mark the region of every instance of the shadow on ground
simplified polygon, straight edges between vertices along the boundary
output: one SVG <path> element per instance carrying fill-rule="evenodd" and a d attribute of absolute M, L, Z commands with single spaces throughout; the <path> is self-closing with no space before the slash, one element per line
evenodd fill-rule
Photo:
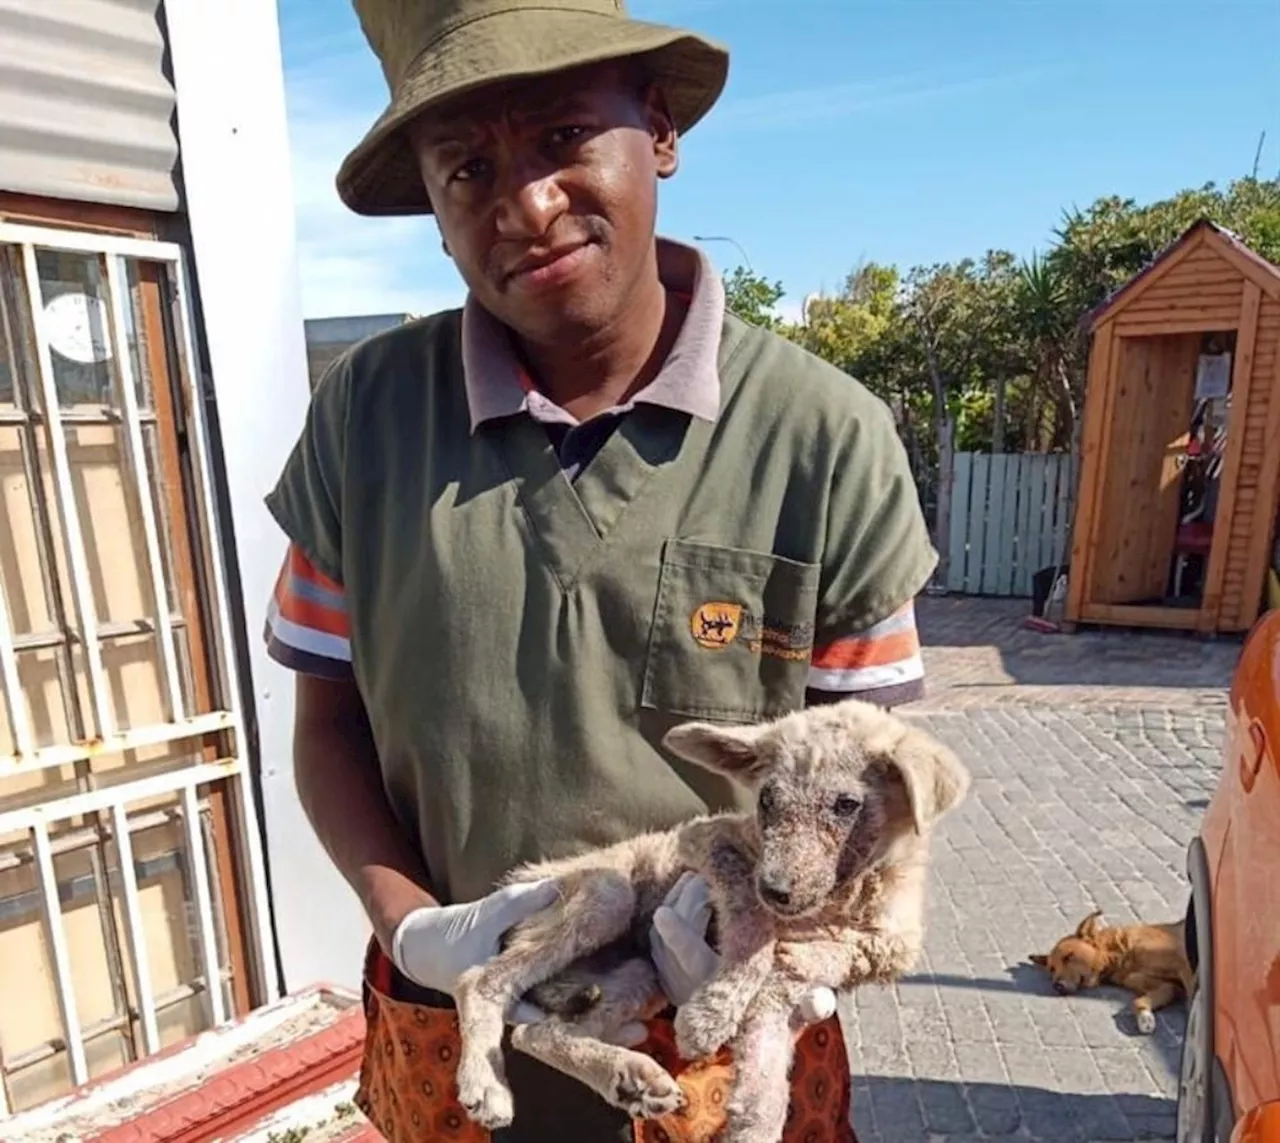
<path fill-rule="evenodd" d="M 1067 1006 L 1079 1016 L 1086 1007 L 1105 1006 L 1111 1022 L 1126 1041 L 1141 1051 L 1150 1066 L 1160 1068 L 1168 1076 L 1177 1077 L 1180 1068 L 1182 1045 L 1186 1028 L 1186 1004 L 1180 1001 L 1157 1012 L 1156 1032 L 1146 1036 L 1138 1033 L 1131 1006 L 1134 994 L 1120 988 L 1103 987 L 1069 997 L 1056 995 L 1047 972 L 1024 961 L 1007 968 L 1008 978 L 973 977 L 956 974 L 933 972 L 924 976 L 914 975 L 904 978 L 899 987 L 910 988 L 913 983 L 991 994 L 1015 994 L 1058 1005 Z M 1108 1042 L 1108 1048 L 1117 1046 Z"/>
<path fill-rule="evenodd" d="M 1186 1003 L 1180 1000 L 1156 1013 L 1156 1031 L 1146 1036 L 1138 1032 L 1132 1009 L 1134 994 L 1124 989 L 1106 986 L 1069 996 L 1055 995 L 1048 973 L 1029 963 L 1021 963 L 1008 968 L 1010 980 L 1006 982 L 990 981 L 970 982 L 989 987 L 1005 987 L 1023 995 L 1048 998 L 1054 1003 L 1073 1006 L 1077 1012 L 1085 1005 L 1103 1005 L 1109 1010 L 1111 1021 L 1119 1033 L 1144 1050 L 1150 1063 L 1158 1063 L 1168 1075 L 1177 1076 L 1180 1070 L 1182 1045 L 1186 1029 Z"/>
<path fill-rule="evenodd" d="M 1030 1086 L 921 1080 L 884 1076 L 856 1078 L 853 1094 L 853 1119 L 860 1143 L 903 1143 L 910 1140 L 949 1141 L 1029 1139 L 1054 1143 L 1097 1143 L 1101 1141 L 1171 1139 L 1174 1134 L 1176 1108 L 1173 1100 L 1145 1095 L 1064 1093 Z"/>
<path fill-rule="evenodd" d="M 1186 690 L 1226 690 L 1243 640 L 1225 636 L 1210 640 L 1191 634 L 1145 630 L 1081 628 L 1074 635 L 1037 633 L 1022 626 L 1031 609 L 1031 600 L 922 596 L 915 602 L 930 686 L 966 689 L 1016 686 L 1170 688 Z"/>

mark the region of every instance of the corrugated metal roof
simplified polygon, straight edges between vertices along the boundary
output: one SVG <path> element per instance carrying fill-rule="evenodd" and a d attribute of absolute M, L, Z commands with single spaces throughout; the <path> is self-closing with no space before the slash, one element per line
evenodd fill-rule
<path fill-rule="evenodd" d="M 0 0 L 0 188 L 28 194 L 172 211 L 180 204 L 174 176 L 179 148 L 172 123 L 176 95 L 163 70 L 165 45 L 158 16 L 159 0 Z"/>

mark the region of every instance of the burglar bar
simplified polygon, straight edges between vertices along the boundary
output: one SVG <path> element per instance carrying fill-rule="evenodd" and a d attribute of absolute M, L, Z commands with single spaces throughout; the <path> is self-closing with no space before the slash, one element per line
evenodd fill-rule
<path fill-rule="evenodd" d="M 3 1061 L 5 1077 L 11 1077 L 21 1071 L 46 1061 L 65 1049 L 65 1044 L 60 1038 L 45 1042 Z M 207 987 L 203 977 L 197 977 L 190 982 L 156 996 L 154 1004 L 157 1016 L 172 1008 L 201 994 Z M 86 1025 L 82 1028 L 82 1039 L 87 1044 L 110 1032 L 123 1033 L 136 1014 L 131 1011 L 123 1014 L 118 1012 Z M 0 1091 L 0 1119 L 4 1112 L 3 1093 Z M 223 972 L 223 984 L 230 980 L 229 973 Z"/>
<path fill-rule="evenodd" d="M 38 820 L 31 825 L 31 831 L 40 885 L 44 897 L 45 919 L 53 957 L 60 1012 L 64 1029 L 72 1080 L 76 1086 L 84 1085 L 89 1079 L 74 990 L 72 966 L 57 889 L 56 876 L 47 825 L 43 820 Z"/>
<path fill-rule="evenodd" d="M 150 975 L 150 967 L 131 837 L 126 807 L 118 801 L 112 808 L 113 831 L 118 861 L 137 1003 L 143 1029 L 144 1042 L 148 1055 L 160 1051 L 161 1044 L 155 1003 Z"/>
<path fill-rule="evenodd" d="M 148 777 L 62 797 L 50 802 L 40 803 L 0 812 L 0 837 L 10 832 L 31 830 L 38 825 L 74 818 L 98 811 L 109 811 L 116 802 L 130 803 L 228 779 L 241 779 L 244 770 L 242 762 L 235 757 L 181 768 Z"/>
<path fill-rule="evenodd" d="M 128 299 L 124 284 L 126 273 L 121 256 L 111 255 L 105 259 L 117 364 L 116 378 L 119 384 L 126 429 L 126 448 L 133 472 L 140 508 L 156 613 L 156 633 L 168 694 L 170 719 L 176 723 L 184 718 L 184 705 L 179 677 L 176 648 L 170 616 L 169 592 L 161 559 L 159 537 L 142 434 L 135 381 L 129 349 L 125 315 Z"/>
<path fill-rule="evenodd" d="M 13 637 L 14 649 L 19 652 L 46 649 L 62 646 L 68 642 L 79 642 L 75 632 L 68 632 L 52 629 Z M 99 625 L 97 633 L 101 642 L 137 635 L 154 633 L 157 628 L 156 623 L 147 617 Z M 171 613 L 170 624 L 175 631 L 186 626 L 185 618 L 180 613 Z"/>
<path fill-rule="evenodd" d="M 149 798 L 178 792 L 191 875 L 189 882 L 210 1013 L 215 1025 L 227 1019 L 213 897 L 215 866 L 195 793 L 211 783 L 227 791 L 249 901 L 242 902 L 252 953 L 250 972 L 258 1001 L 271 1002 L 279 997 L 256 803 L 243 752 L 248 748 L 236 660 L 237 636 L 231 616 L 192 297 L 184 252 L 176 243 L 0 223 L 0 246 L 13 249 L 18 288 L 9 297 L 22 313 L 24 282 L 35 368 L 27 374 L 43 399 L 0 410 L 0 424 L 44 431 L 59 504 L 64 554 L 77 623 L 58 613 L 59 632 L 14 633 L 9 612 L 0 606 L 0 675 L 7 705 L 15 707 L 15 756 L 0 756 L 0 779 L 42 768 L 88 762 L 99 756 L 224 732 L 233 755 L 210 763 L 196 757 L 180 768 L 102 789 L 85 789 L 53 801 L 0 812 L 0 835 L 20 830 L 29 837 L 39 873 L 39 898 L 48 930 L 72 1079 L 81 1083 L 86 1072 L 84 1042 L 90 1031 L 80 1026 L 72 989 L 73 969 L 54 874 L 53 850 L 67 843 L 52 827 L 92 813 L 110 816 L 120 858 L 124 927 L 132 948 L 139 1024 L 148 1054 L 159 1044 L 156 997 L 147 970 L 140 898 L 127 807 Z M 214 670 L 220 673 L 219 710 L 193 716 L 186 711 L 182 654 L 173 633 L 196 618 L 173 613 L 165 572 L 165 520 L 158 508 L 145 426 L 158 424 L 155 409 L 139 398 L 128 341 L 132 266 L 126 259 L 159 266 L 165 338 L 174 368 L 154 382 L 172 386 L 177 429 L 190 449 L 188 475 L 200 532 L 195 554 L 203 615 L 207 615 Z M 69 426 L 120 424 L 140 504 L 156 613 L 154 619 L 98 624 L 89 576 L 89 559 L 73 492 L 67 433 Z M 98 257 L 106 262 L 105 290 L 121 407 L 87 406 L 61 410 L 45 326 L 37 248 Z M 53 646 L 65 651 L 80 642 L 96 727 L 72 727 L 70 743 L 37 747 L 25 709 L 18 666 L 22 652 Z M 102 654 L 104 640 L 132 634 L 156 634 L 170 722 L 123 730 L 115 719 Z M 30 493 L 43 511 L 42 482 L 29 472 Z M 57 540 L 46 527 L 40 548 L 52 557 Z M 74 699 L 75 679 L 62 683 Z M 10 346 L 21 347 L 25 339 L 11 335 Z M 0 1120 L 8 1111 L 0 1092 Z"/>
<path fill-rule="evenodd" d="M 18 669 L 12 626 L 9 618 L 7 598 L 3 583 L 0 581 L 0 680 L 3 684 L 4 699 L 18 757 L 32 757 L 35 747 Z"/>
<path fill-rule="evenodd" d="M 189 863 L 192 873 L 192 883 L 200 924 L 201 948 L 206 980 L 216 982 L 219 978 L 218 958 L 206 851 L 194 786 L 187 786 L 181 793 Z M 226 1021 L 223 989 L 212 985 L 207 991 L 212 1025 L 216 1027 Z"/>
<path fill-rule="evenodd" d="M 61 410 L 61 419 L 64 426 L 70 425 L 80 427 L 107 426 L 122 424 L 124 420 L 123 413 L 107 406 Z M 46 421 L 38 410 L 29 411 L 19 408 L 0 408 L 0 427 L 25 426 L 29 424 L 43 425 Z M 158 423 L 154 410 L 139 409 L 139 419 L 143 424 L 152 425 Z"/>
<path fill-rule="evenodd" d="M 108 872 L 120 877 L 127 901 L 133 895 L 124 881 L 126 869 L 132 870 L 132 885 L 137 886 L 137 862 L 132 856 L 132 835 L 168 825 L 182 816 L 177 806 L 163 807 L 130 815 L 118 804 L 112 811 L 113 828 L 127 843 L 127 847 L 117 845 L 117 855 L 120 866 Z M 145 998 L 150 992 L 149 966 L 139 963 L 137 968 L 146 984 L 137 990 L 142 1003 L 137 1007 L 131 1005 L 82 1028 L 82 1038 L 86 1043 L 110 1031 L 126 1031 L 135 1018 L 146 1025 L 148 1015 Z M 61 1036 L 21 1053 L 0 1058 L 0 1070 L 7 1076 L 48 1059 L 66 1048 Z M 50 851 L 55 861 L 64 854 L 74 853 L 93 846 L 101 840 L 101 831 L 95 826 L 62 832 L 50 838 Z M 197 975 L 191 982 L 153 998 L 155 1015 L 181 1001 L 198 995 L 206 988 L 204 975 Z M 29 842 L 25 859 L 16 848 L 0 854 L 0 872 L 20 867 L 25 861 L 33 861 L 35 856 L 28 831 Z M 159 876 L 158 869 L 179 870 L 183 869 L 179 852 L 171 852 L 148 861 L 152 876 Z M 78 883 L 94 879 L 85 875 L 60 881 L 59 900 L 83 896 L 77 891 Z M 35 897 L 34 910 L 43 910 L 43 895 L 38 887 L 33 893 L 17 895 L 6 900 L 13 902 L 29 896 Z M 91 899 L 98 900 L 102 893 L 95 886 L 87 889 Z M 231 973 L 224 966 L 220 979 L 225 983 L 231 979 Z M 202 807 L 200 820 L 207 825 L 207 815 Z M 5 914 L 0 910 L 0 924 L 5 922 Z M 158 1050 L 148 1045 L 148 1052 Z"/>
<path fill-rule="evenodd" d="M 48 606 L 60 632 L 68 633 L 72 627 L 67 621 L 67 608 L 57 571 L 55 554 L 57 542 L 44 491 L 44 479 L 38 465 L 39 446 L 36 434 L 37 424 L 44 425 L 37 410 L 33 410 L 29 385 L 19 380 L 28 371 L 21 367 L 18 358 L 19 343 L 27 344 L 7 323 L 17 314 L 17 301 L 11 291 L 5 291 L 12 304 L 4 307 L 11 373 L 14 379 L 13 394 L 23 475 L 27 485 L 28 499 L 36 534 L 40 579 Z M 64 640 L 55 650 L 54 661 L 60 687 L 65 698 L 70 737 L 74 740 L 86 738 L 87 734 L 75 671 L 69 644 Z M 6 263 L 12 268 L 13 262 L 6 258 Z"/>
<path fill-rule="evenodd" d="M 207 714 L 197 715 L 180 723 L 166 723 L 133 728 L 105 737 L 99 741 L 52 745 L 36 750 L 29 756 L 0 757 L 0 779 L 37 769 L 63 766 L 109 754 L 180 741 L 222 731 L 237 729 L 233 714 L 223 711 L 215 711 Z"/>
<path fill-rule="evenodd" d="M 209 855 L 201 828 L 197 786 L 226 778 L 243 778 L 243 770 L 237 759 L 195 766 L 98 790 L 75 794 L 44 804 L 0 813 L 0 835 L 25 829 L 31 840 L 53 962 L 61 1020 L 73 1083 L 80 1085 L 89 1080 L 84 1045 L 85 1037 L 76 1006 L 72 966 L 58 890 L 50 825 L 98 811 L 110 812 L 119 865 L 125 921 L 130 940 L 138 1010 L 148 1055 L 160 1050 L 156 999 L 152 988 L 127 805 L 171 792 L 179 792 L 192 897 L 199 922 L 199 955 L 208 997 L 211 1025 L 215 1027 L 227 1021 L 217 946 L 208 868 Z"/>
<path fill-rule="evenodd" d="M 97 623 L 84 543 L 69 462 L 65 429 L 62 425 L 51 352 L 44 327 L 44 302 L 34 245 L 22 246 L 22 260 L 32 323 L 35 334 L 37 364 L 49 445 L 59 502 L 59 513 L 87 668 L 88 686 L 98 737 L 105 738 L 115 731 L 114 717 L 109 704 L 109 690 L 96 631 Z"/>
<path fill-rule="evenodd" d="M 87 814 L 108 814 L 119 851 L 125 932 L 132 946 L 138 1014 L 147 1053 L 160 1044 L 156 1013 L 161 1004 L 148 980 L 140 901 L 127 806 L 151 797 L 179 792 L 191 876 L 189 884 L 213 1023 L 228 1020 L 212 896 L 211 844 L 197 807 L 196 788 L 216 782 L 229 795 L 247 892 L 243 915 L 252 940 L 251 978 L 260 1002 L 279 998 L 256 802 L 242 751 L 248 749 L 236 661 L 237 637 L 230 609 L 192 296 L 184 253 L 177 243 L 0 223 L 0 246 L 13 248 L 18 287 L 9 297 L 20 313 L 26 301 L 32 338 L 6 337 L 15 352 L 29 339 L 35 366 L 27 373 L 42 400 L 0 410 L 0 424 L 45 433 L 59 511 L 74 623 L 58 615 L 60 631 L 15 635 L 9 611 L 0 606 L 0 670 L 17 754 L 0 757 L 0 778 L 67 763 L 89 763 L 98 756 L 228 731 L 233 756 L 209 763 L 196 759 L 179 769 L 100 790 L 84 790 L 48 803 L 0 812 L 0 833 L 26 831 L 35 856 L 72 1079 L 82 1083 L 87 1067 L 73 989 L 74 970 L 54 879 L 54 825 Z M 196 618 L 173 613 L 165 575 L 164 519 L 156 505 L 145 425 L 157 425 L 155 409 L 138 395 L 129 345 L 132 267 L 127 259 L 164 267 L 160 280 L 166 338 L 176 369 L 154 383 L 172 385 L 178 430 L 191 449 L 191 486 L 202 537 L 195 550 L 203 611 L 209 619 L 215 671 L 220 673 L 220 711 L 192 715 L 187 712 L 182 651 L 175 644 L 174 631 Z M 73 488 L 67 433 L 73 426 L 119 424 L 140 503 L 156 617 L 127 623 L 97 623 L 84 537 Z M 105 289 L 121 406 L 61 408 L 46 325 L 37 249 L 99 256 L 105 263 Z M 73 725 L 70 743 L 37 747 L 17 670 L 23 652 L 56 645 L 62 658 L 75 643 L 81 643 L 95 728 Z M 130 634 L 155 634 L 159 649 L 170 722 L 125 730 L 116 722 L 102 655 L 103 641 Z M 44 507 L 40 480 L 28 473 L 30 493 Z M 40 556 L 59 542 L 45 529 Z M 63 680 L 63 688 L 73 700 L 77 682 Z M 0 1120 L 8 1112 L 0 1083 Z"/>
<path fill-rule="evenodd" d="M 30 755 L 34 748 L 34 740 L 23 695 L 13 639 L 13 628 L 9 617 L 7 596 L 4 584 L 0 579 L 0 683 L 4 687 L 0 697 L 7 709 L 15 747 L 19 755 Z M 0 319 L 3 323 L 3 332 L 10 360 L 10 373 L 13 379 L 15 401 L 20 387 L 17 363 L 17 339 L 13 330 L 9 327 L 8 308 L 0 297 Z M 25 463 L 27 450 L 23 444 L 22 451 Z M 0 1089 L 0 1101 L 4 1092 Z"/>

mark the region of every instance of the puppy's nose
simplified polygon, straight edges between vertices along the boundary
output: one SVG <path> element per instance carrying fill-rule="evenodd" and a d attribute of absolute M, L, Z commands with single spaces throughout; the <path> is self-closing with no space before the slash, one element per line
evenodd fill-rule
<path fill-rule="evenodd" d="M 1068 990 L 1065 984 L 1060 981 L 1055 981 L 1053 984 L 1054 991 L 1060 995 L 1067 995 Z"/>
<path fill-rule="evenodd" d="M 759 891 L 762 898 L 768 905 L 786 908 L 790 904 L 791 900 L 790 886 L 788 882 L 761 879 L 759 883 Z"/>

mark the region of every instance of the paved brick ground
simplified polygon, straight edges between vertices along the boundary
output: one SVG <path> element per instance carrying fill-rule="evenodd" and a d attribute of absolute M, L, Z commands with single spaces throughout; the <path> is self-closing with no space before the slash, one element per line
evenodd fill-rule
<path fill-rule="evenodd" d="M 1094 907 L 1104 908 L 1110 921 L 1175 918 L 1186 908 L 1184 853 L 1217 777 L 1222 726 L 1222 692 L 1204 688 L 1213 701 L 1167 701 L 1161 708 L 1126 700 L 1112 654 L 1112 682 L 1096 683 L 1097 669 L 1076 661 L 1069 705 L 1044 706 L 1010 680 L 996 704 L 959 701 L 947 710 L 946 687 L 913 716 L 954 747 L 973 769 L 972 796 L 943 829 L 936 847 L 925 966 L 895 989 L 862 989 L 846 1013 L 855 1088 L 854 1115 L 861 1143 L 986 1139 L 1099 1141 L 1172 1138 L 1178 1056 L 1185 1018 L 1182 1007 L 1161 1013 L 1154 1037 L 1134 1036 L 1122 992 L 1060 999 L 1049 990 L 1045 976 L 1024 962 L 1029 952 L 1046 950 Z M 1147 652 L 1129 671 L 1159 672 L 1159 657 Z M 1067 668 L 1047 662 L 1039 675 Z"/>
<path fill-rule="evenodd" d="M 1140 704 L 1153 708 L 1221 707 L 1240 648 L 1239 638 L 1223 637 L 1212 640 L 1182 633 L 1085 628 L 1072 635 L 1036 633 L 1021 626 L 1031 607 L 1028 600 L 923 597 L 916 603 L 930 690 L 922 709 L 955 709 L 974 706 L 1049 704 L 1056 706 Z"/>

